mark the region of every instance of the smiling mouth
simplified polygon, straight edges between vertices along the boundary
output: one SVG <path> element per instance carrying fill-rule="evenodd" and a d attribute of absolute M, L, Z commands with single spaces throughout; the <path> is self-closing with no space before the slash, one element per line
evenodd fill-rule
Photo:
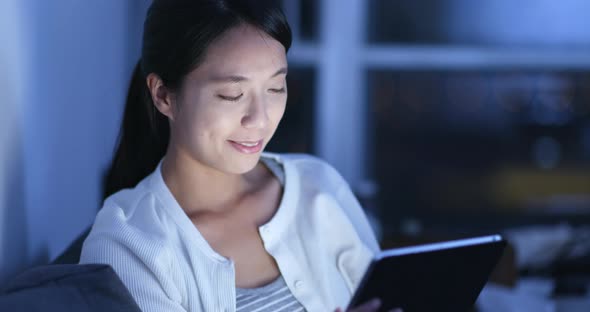
<path fill-rule="evenodd" d="M 261 141 L 251 142 L 235 142 L 234 140 L 234 142 L 247 147 L 252 147 L 257 146 L 260 142 Z"/>
<path fill-rule="evenodd" d="M 249 154 L 251 154 L 259 152 L 262 148 L 262 146 L 263 140 L 253 141 L 238 141 L 228 140 L 231 145 L 237 150 L 242 153 Z"/>

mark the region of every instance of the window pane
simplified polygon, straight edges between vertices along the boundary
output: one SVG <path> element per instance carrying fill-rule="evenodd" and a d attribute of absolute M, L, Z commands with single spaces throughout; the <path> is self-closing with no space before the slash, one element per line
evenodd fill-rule
<path fill-rule="evenodd" d="M 318 36 L 318 20 L 320 3 L 316 0 L 300 0 L 301 24 L 301 28 L 300 32 L 301 36 L 301 39 L 308 41 L 313 41 L 317 40 Z"/>
<path fill-rule="evenodd" d="M 316 41 L 318 37 L 318 21 L 320 6 L 319 0 L 282 0 L 282 5 L 291 27 L 294 33 L 299 36 L 296 40 L 311 41 Z"/>
<path fill-rule="evenodd" d="M 590 47 L 590 1 L 582 0 L 541 1 L 535 0 L 523 0 L 519 1 L 505 0 L 370 0 L 369 15 L 369 41 L 377 43 L 424 44 L 458 44 L 463 45 L 530 47 Z"/>
<path fill-rule="evenodd" d="M 494 227 L 494 221 L 501 220 L 504 227 L 512 221 L 518 224 L 542 220 L 555 222 L 561 219 L 574 222 L 590 222 L 590 72 L 569 71 L 540 71 L 407 71 L 399 72 L 369 71 L 369 94 L 372 105 L 369 115 L 374 127 L 374 143 L 373 169 L 380 191 L 378 200 L 383 220 L 387 226 L 396 225 L 406 218 L 415 218 L 432 226 L 463 224 L 482 230 L 486 226 Z"/>
<path fill-rule="evenodd" d="M 313 115 L 315 92 L 315 70 L 311 67 L 304 67 L 290 66 L 287 78 L 288 90 L 288 100 L 284 116 L 273 138 L 270 142 L 267 148 L 268 151 L 277 152 L 313 153 L 313 126 L 314 124 Z"/>

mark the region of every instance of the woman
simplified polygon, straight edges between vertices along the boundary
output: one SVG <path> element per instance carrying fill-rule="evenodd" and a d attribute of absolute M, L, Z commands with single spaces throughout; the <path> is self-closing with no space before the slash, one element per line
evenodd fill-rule
<path fill-rule="evenodd" d="M 283 115 L 287 98 L 287 52 L 291 43 L 291 32 L 283 14 L 271 1 L 249 0 L 154 0 L 145 20 L 141 61 L 136 69 L 128 98 L 119 145 L 108 177 L 109 193 L 115 193 L 106 200 L 83 247 L 81 263 L 104 263 L 112 265 L 143 311 L 332 311 L 346 305 L 373 255 L 379 248 L 361 208 L 341 176 L 327 164 L 311 156 L 262 153 Z M 370 302 L 357 311 L 376 311 L 378 304 Z"/>

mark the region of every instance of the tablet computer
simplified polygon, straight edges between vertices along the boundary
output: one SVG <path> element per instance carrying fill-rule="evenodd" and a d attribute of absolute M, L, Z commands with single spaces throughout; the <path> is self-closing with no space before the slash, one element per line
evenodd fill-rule
<path fill-rule="evenodd" d="M 380 311 L 388 311 L 393 308 L 402 308 L 404 312 L 443 311 L 463 312 L 471 310 L 480 292 L 503 253 L 506 243 L 500 235 L 487 236 L 456 240 L 381 251 L 370 264 L 358 288 L 352 298 L 348 306 L 353 308 L 374 298 L 379 298 L 382 303 Z"/>

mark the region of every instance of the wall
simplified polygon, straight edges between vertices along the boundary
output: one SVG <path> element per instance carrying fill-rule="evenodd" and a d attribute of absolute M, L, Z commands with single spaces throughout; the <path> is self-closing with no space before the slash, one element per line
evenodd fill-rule
<path fill-rule="evenodd" d="M 91 224 L 100 205 L 101 179 L 113 152 L 131 71 L 139 55 L 141 26 L 148 0 L 121 1 L 117 0 L 87 1 L 57 0 L 53 1 L 10 0 L 0 4 L 0 16 L 3 44 L 0 64 L 8 64 L 7 75 L 3 73 L 2 94 L 5 102 L 1 125 L 0 147 L 2 151 L 0 166 L 0 280 L 28 266 L 46 263 L 61 253 L 76 236 Z"/>

